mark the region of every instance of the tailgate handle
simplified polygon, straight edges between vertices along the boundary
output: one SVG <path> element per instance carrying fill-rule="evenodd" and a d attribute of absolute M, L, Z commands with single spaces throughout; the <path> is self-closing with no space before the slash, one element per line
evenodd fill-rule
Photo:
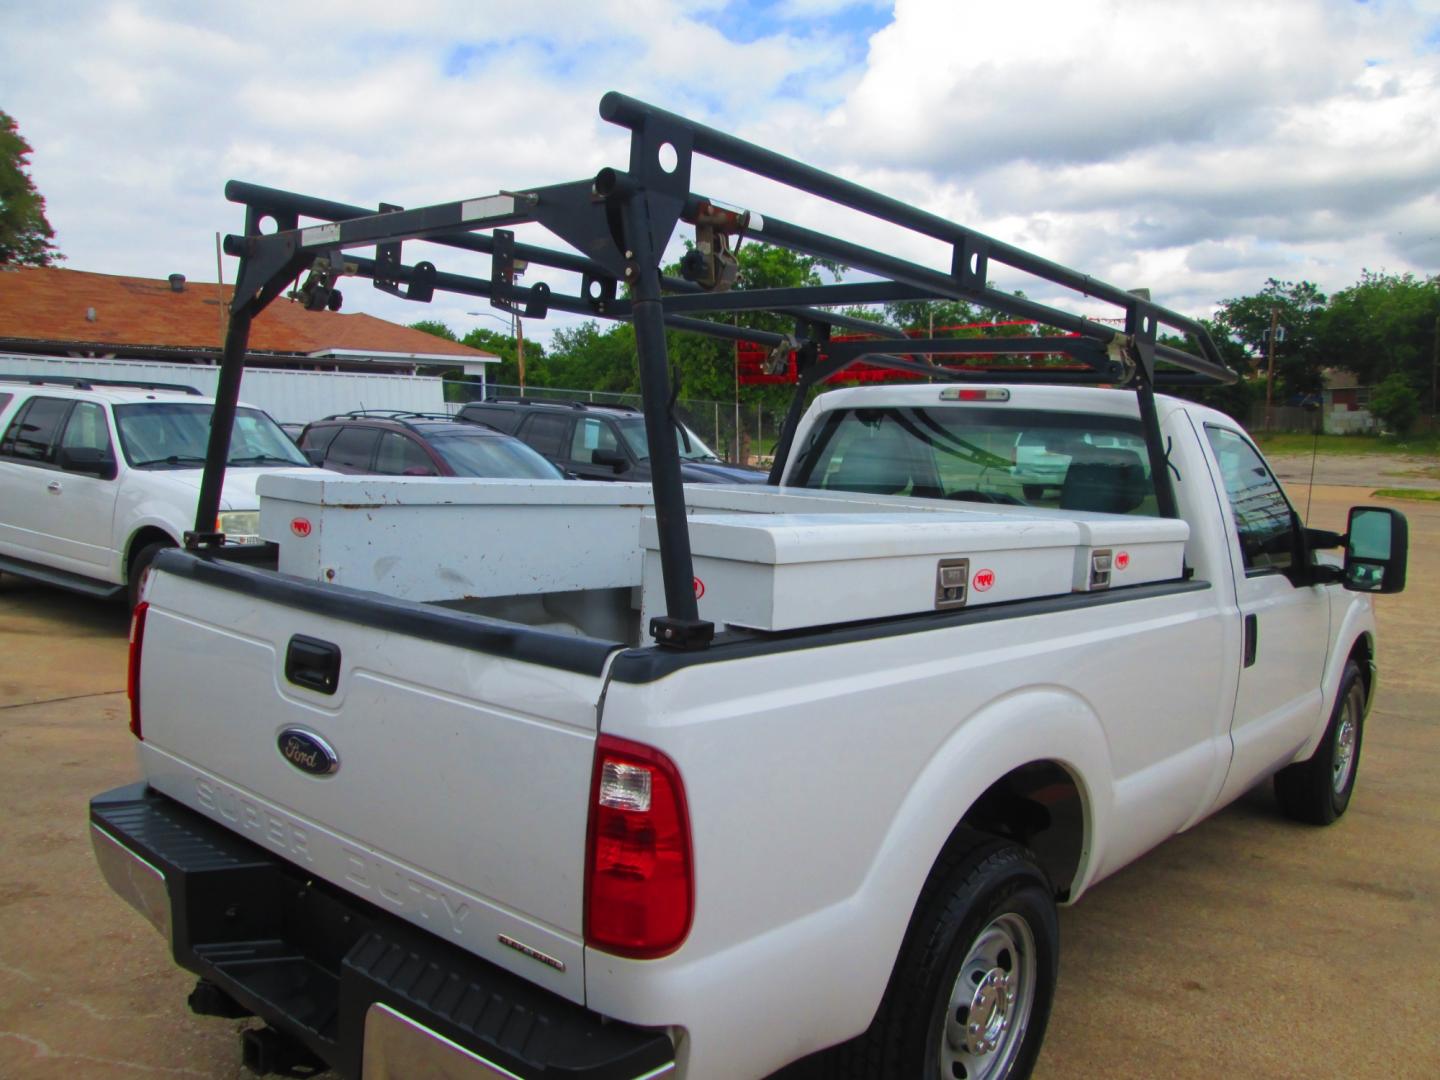
<path fill-rule="evenodd" d="M 341 660 L 341 651 L 337 645 L 302 635 L 295 635 L 289 640 L 285 663 L 285 677 L 292 683 L 327 695 L 334 694 L 338 686 Z"/>

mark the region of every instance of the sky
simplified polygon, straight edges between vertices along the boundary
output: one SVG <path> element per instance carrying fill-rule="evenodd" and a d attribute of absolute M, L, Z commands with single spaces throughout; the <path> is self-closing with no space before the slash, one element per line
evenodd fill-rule
<path fill-rule="evenodd" d="M 241 231 L 242 211 L 222 197 L 232 177 L 356 204 L 417 206 L 583 178 L 627 160 L 626 133 L 598 118 L 600 95 L 617 89 L 868 186 L 1123 288 L 1150 287 L 1154 300 L 1191 316 L 1210 316 L 1222 300 L 1259 291 L 1268 278 L 1315 281 L 1326 292 L 1350 286 L 1366 271 L 1440 273 L 1440 0 L 1010 0 L 622 0 L 406 0 L 314 0 L 299 4 L 0 0 L 0 102 L 33 148 L 29 168 L 70 269 L 161 278 L 173 272 L 215 281 L 215 233 Z M 706 162 L 698 164 L 692 187 L 706 195 L 948 269 L 943 246 Z M 501 328 L 506 318 L 463 297 L 409 304 L 352 280 L 343 307 L 403 322 L 436 317 L 458 331 Z M 409 243 L 405 261 L 429 257 L 444 271 L 489 276 L 484 257 Z M 995 285 L 1060 302 L 1044 284 L 994 266 Z M 572 320 L 527 321 L 527 336 L 541 339 Z M 1102 305 L 1065 297 L 1063 307 L 1092 316 L 1114 315 Z M 526 277 L 574 293 L 574 281 L 533 271 Z M 533 228 L 520 239 L 555 246 Z"/>

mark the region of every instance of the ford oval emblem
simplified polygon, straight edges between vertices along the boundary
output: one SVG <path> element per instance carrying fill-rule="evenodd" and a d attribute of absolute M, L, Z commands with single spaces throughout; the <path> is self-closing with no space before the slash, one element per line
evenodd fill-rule
<path fill-rule="evenodd" d="M 325 776 L 335 773 L 339 766 L 338 756 L 332 747 L 322 738 L 314 733 L 297 728 L 286 728 L 278 735 L 278 748 L 283 758 L 302 772 L 316 776 Z"/>

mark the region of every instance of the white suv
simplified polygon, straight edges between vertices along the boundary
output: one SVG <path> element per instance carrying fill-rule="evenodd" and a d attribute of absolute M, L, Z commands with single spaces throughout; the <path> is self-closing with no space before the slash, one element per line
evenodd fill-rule
<path fill-rule="evenodd" d="M 161 548 L 178 545 L 185 531 L 193 528 L 213 400 L 181 387 L 110 386 L 99 382 L 0 376 L 0 570 L 97 596 L 114 597 L 127 592 L 133 605 L 150 563 Z M 309 463 L 266 413 L 243 405 L 237 411 L 217 528 L 233 543 L 259 543 L 256 476 L 275 467 L 308 468 Z"/>

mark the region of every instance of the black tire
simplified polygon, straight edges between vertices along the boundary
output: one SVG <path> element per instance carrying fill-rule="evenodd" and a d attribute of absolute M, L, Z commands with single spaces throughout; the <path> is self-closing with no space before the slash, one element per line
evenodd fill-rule
<path fill-rule="evenodd" d="M 1033 502 L 1039 500 L 1044 496 L 1046 489 L 1045 485 L 1027 484 L 1023 484 L 1022 488 L 1025 498 Z"/>
<path fill-rule="evenodd" d="M 891 1080 L 1020 1080 L 1031 1075 L 1049 1018 L 1058 974 L 1058 927 L 1053 888 L 1028 851 L 1010 842 L 973 834 L 938 864 L 921 896 L 878 1013 L 867 1033 L 829 1052 L 824 1075 Z M 956 998 L 969 1004 L 951 1007 Z"/>
<path fill-rule="evenodd" d="M 142 587 L 150 566 L 160 551 L 176 546 L 172 541 L 151 542 L 143 546 L 132 556 L 127 576 L 127 592 L 129 605 L 132 610 L 138 604 Z"/>
<path fill-rule="evenodd" d="M 1309 759 L 1286 767 L 1274 776 L 1274 787 L 1282 812 L 1294 820 L 1316 825 L 1329 825 L 1343 815 L 1348 807 L 1357 777 L 1365 717 L 1366 691 L 1359 666 L 1351 659 L 1346 663 L 1330 719 L 1321 742 Z"/>

